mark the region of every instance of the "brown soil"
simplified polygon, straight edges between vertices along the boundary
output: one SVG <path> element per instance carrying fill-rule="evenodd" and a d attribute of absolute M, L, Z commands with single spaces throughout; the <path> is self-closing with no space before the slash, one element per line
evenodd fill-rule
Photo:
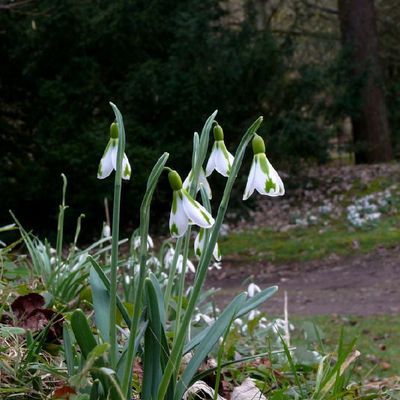
<path fill-rule="evenodd" d="M 309 262 L 277 265 L 258 263 L 251 265 L 244 264 L 239 260 L 224 260 L 223 269 L 219 271 L 210 271 L 206 287 L 221 287 L 214 297 L 218 305 L 224 306 L 237 293 L 246 289 L 251 280 L 262 288 L 274 285 L 279 285 L 279 291 L 264 304 L 262 310 L 275 315 L 283 315 L 284 291 L 288 293 L 288 314 L 305 315 L 340 314 L 364 316 L 382 314 L 395 314 L 400 313 L 400 247 L 388 249 L 379 249 L 365 255 L 357 255 L 345 257 L 332 257 L 328 259 Z"/>

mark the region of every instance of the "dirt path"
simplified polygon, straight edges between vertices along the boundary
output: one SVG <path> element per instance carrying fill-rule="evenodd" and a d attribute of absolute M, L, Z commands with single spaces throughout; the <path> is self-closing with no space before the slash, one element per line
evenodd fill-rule
<path fill-rule="evenodd" d="M 346 314 L 357 315 L 395 314 L 400 312 L 400 247 L 388 249 L 380 249 L 368 254 L 340 258 L 336 257 L 304 263 L 297 263 L 286 265 L 276 265 L 259 263 L 252 265 L 245 265 L 239 260 L 224 260 L 222 271 L 210 271 L 206 287 L 220 287 L 221 289 L 215 296 L 217 303 L 224 306 L 234 294 L 246 288 L 248 284 L 242 283 L 251 275 L 255 276 L 253 281 L 263 288 L 273 285 L 279 285 L 279 292 L 264 304 L 263 310 L 276 315 L 283 314 L 284 291 L 288 292 L 289 313 L 299 315 Z"/>

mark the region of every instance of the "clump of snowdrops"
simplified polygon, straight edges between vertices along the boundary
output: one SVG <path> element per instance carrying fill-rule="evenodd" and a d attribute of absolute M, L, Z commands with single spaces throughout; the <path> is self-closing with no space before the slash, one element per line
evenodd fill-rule
<path fill-rule="evenodd" d="M 192 169 L 184 182 L 177 171 L 166 164 L 169 156 L 166 152 L 159 158 L 150 174 L 140 210 L 140 224 L 137 237 L 133 241 L 131 258 L 123 271 L 130 271 L 125 277 L 120 277 L 119 242 L 119 221 L 122 179 L 130 180 L 131 167 L 125 152 L 125 132 L 122 116 L 115 105 L 111 103 L 116 119 L 110 129 L 110 138 L 98 169 L 98 179 L 106 178 L 115 170 L 113 212 L 111 231 L 111 257 L 109 269 L 100 263 L 102 259 L 88 256 L 96 333 L 91 328 L 92 322 L 82 310 L 74 310 L 64 328 L 64 346 L 68 369 L 71 373 L 71 384 L 78 393 L 88 393 L 94 398 L 130 399 L 133 393 L 140 392 L 141 399 L 180 399 L 195 380 L 199 366 L 227 332 L 234 320 L 248 314 L 276 292 L 277 287 L 270 287 L 250 297 L 244 292 L 235 297 L 210 325 L 193 335 L 191 331 L 202 295 L 202 288 L 210 265 L 221 258 L 217 243 L 220 228 L 224 218 L 233 186 L 240 169 L 247 146 L 251 141 L 254 157 L 244 195 L 245 200 L 256 190 L 260 193 L 275 196 L 284 194 L 283 183 L 265 155 L 264 140 L 256 134 L 263 117 L 258 118 L 245 133 L 233 157 L 226 148 L 223 128 L 215 121 L 216 111 L 208 118 L 200 135 L 195 133 L 193 139 Z M 150 209 L 157 184 L 162 175 L 167 175 L 172 191 L 171 196 L 170 233 L 175 243 L 167 248 L 162 258 L 149 257 L 149 237 Z M 224 193 L 215 218 L 211 212 L 211 189 L 206 179 L 215 170 L 227 179 Z M 193 283 L 187 288 L 186 277 L 187 268 L 193 268 L 188 258 L 193 225 L 199 227 L 194 245 L 198 262 Z M 143 376 L 139 386 L 132 372 L 135 360 L 142 362 Z M 167 269 L 153 268 L 151 263 L 160 263 L 160 259 L 169 264 Z M 210 156 L 206 163 L 211 133 L 215 137 Z M 122 279 L 124 291 L 117 285 Z M 119 298 L 122 291 L 125 299 Z"/>

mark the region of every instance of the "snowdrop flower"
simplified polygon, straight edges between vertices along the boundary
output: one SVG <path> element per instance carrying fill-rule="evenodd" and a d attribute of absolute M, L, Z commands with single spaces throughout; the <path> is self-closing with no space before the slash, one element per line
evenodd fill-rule
<path fill-rule="evenodd" d="M 164 264 L 167 269 L 171 268 L 175 252 L 175 251 L 176 250 L 171 247 L 170 247 L 165 254 L 164 259 Z M 183 256 L 179 254 L 177 261 L 176 272 L 181 273 L 183 269 Z M 186 265 L 186 272 L 190 272 L 194 273 L 196 272 L 195 268 L 193 264 L 190 260 L 187 260 Z"/>
<path fill-rule="evenodd" d="M 208 269 L 209 270 L 215 269 L 217 270 L 221 270 L 222 268 L 221 262 L 215 262 L 209 266 Z"/>
<path fill-rule="evenodd" d="M 195 239 L 194 244 L 194 248 L 195 254 L 198 259 L 200 259 L 200 258 L 205 246 L 205 238 L 206 240 L 205 229 L 201 228 Z M 216 243 L 213 252 L 213 256 L 216 261 L 220 261 L 221 259 L 221 254 L 219 248 L 218 243 Z"/>
<path fill-rule="evenodd" d="M 181 255 L 180 254 L 177 261 L 177 265 L 176 270 L 178 273 L 182 273 L 183 269 L 183 256 Z M 189 272 L 195 273 L 196 271 L 194 266 L 192 262 L 188 259 L 187 258 L 186 267 L 186 273 Z"/>
<path fill-rule="evenodd" d="M 260 311 L 258 310 L 254 310 L 250 311 L 250 312 L 248 316 L 248 320 L 251 321 L 255 319 L 259 314 L 260 316 Z"/>
<path fill-rule="evenodd" d="M 254 297 L 256 293 L 262 292 L 259 286 L 253 283 L 250 283 L 247 290 L 249 298 L 250 297 Z"/>
<path fill-rule="evenodd" d="M 103 155 L 100 161 L 97 176 L 99 179 L 103 179 L 109 176 L 113 169 L 116 170 L 118 147 L 118 127 L 117 123 L 113 122 L 110 127 L 110 138 Z M 122 169 L 122 178 L 128 180 L 130 179 L 131 173 L 131 168 L 127 157 L 125 153 L 123 154 Z"/>
<path fill-rule="evenodd" d="M 217 124 L 214 128 L 214 136 L 215 142 L 214 142 L 210 156 L 206 166 L 206 176 L 209 176 L 215 170 L 223 176 L 228 177 L 233 163 L 234 159 L 233 155 L 227 151 L 224 141 L 224 135 L 221 126 Z"/>
<path fill-rule="evenodd" d="M 197 192 L 200 190 L 200 186 L 203 186 L 206 192 L 209 199 L 211 200 L 212 198 L 212 194 L 210 186 L 207 179 L 203 168 L 201 168 L 200 171 L 198 179 L 198 183 Z M 183 188 L 187 190 L 188 191 L 192 182 L 193 178 L 193 174 L 192 170 L 191 170 L 186 178 L 183 183 Z"/>
<path fill-rule="evenodd" d="M 106 223 L 104 223 L 102 232 L 102 236 L 103 238 L 107 238 L 111 237 L 111 230 L 110 226 Z"/>
<path fill-rule="evenodd" d="M 174 248 L 170 247 L 169 247 L 164 256 L 164 264 L 167 269 L 168 269 L 171 267 L 173 260 L 173 259 L 175 252 Z"/>
<path fill-rule="evenodd" d="M 210 317 L 207 315 L 203 313 L 199 313 L 197 314 L 196 314 L 193 320 L 194 323 L 198 323 L 202 320 L 209 326 L 213 324 L 214 320 L 214 318 Z"/>
<path fill-rule="evenodd" d="M 247 200 L 253 193 L 255 189 L 261 194 L 273 197 L 284 195 L 285 192 L 283 182 L 276 171 L 269 162 L 265 154 L 265 146 L 264 141 L 260 136 L 256 134 L 253 139 L 252 144 L 254 155 L 243 198 L 243 200 Z"/>
<path fill-rule="evenodd" d="M 138 235 L 134 237 L 133 243 L 133 247 L 135 250 L 139 250 L 140 248 L 141 243 L 141 239 L 139 235 Z M 150 235 L 148 235 L 147 238 L 147 250 L 154 247 L 154 244 L 152 239 Z"/>
<path fill-rule="evenodd" d="M 184 235 L 188 227 L 189 223 L 197 225 L 203 228 L 210 228 L 215 222 L 210 213 L 199 203 L 191 197 L 187 191 L 183 188 L 181 179 L 179 175 L 176 171 L 171 170 L 168 175 L 169 182 L 173 191 L 173 199 L 169 224 L 171 235 L 177 238 Z"/>

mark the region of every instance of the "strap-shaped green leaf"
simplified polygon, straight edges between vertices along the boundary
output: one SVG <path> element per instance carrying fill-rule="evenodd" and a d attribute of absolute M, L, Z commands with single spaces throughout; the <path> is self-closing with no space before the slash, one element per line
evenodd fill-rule
<path fill-rule="evenodd" d="M 144 364 L 143 383 L 141 397 L 144 400 L 155 398 L 161 378 L 161 366 L 160 362 L 161 352 L 161 324 L 158 298 L 153 284 L 150 278 L 146 278 L 145 283 L 145 291 L 149 322 L 145 335 L 144 352 Z"/>
<path fill-rule="evenodd" d="M 90 256 L 88 256 L 88 258 L 96 272 L 98 276 L 99 277 L 109 293 L 110 289 L 110 282 L 99 264 Z M 131 322 L 128 312 L 119 297 L 118 295 L 117 298 L 117 306 L 124 320 L 128 327 L 130 326 Z"/>
<path fill-rule="evenodd" d="M 150 271 L 149 276 L 149 277 L 153 285 L 157 299 L 159 310 L 161 324 L 165 327 L 165 321 L 166 321 L 164 305 L 164 300 L 161 288 L 158 280 L 155 275 L 151 272 Z"/>
<path fill-rule="evenodd" d="M 91 351 L 96 347 L 97 343 L 95 338 L 90 327 L 86 317 L 82 310 L 78 309 L 72 313 L 71 320 L 71 325 L 74 335 L 84 357 L 86 359 Z"/>
<path fill-rule="evenodd" d="M 109 310 L 110 302 L 109 293 L 106 287 L 98 275 L 95 269 L 91 267 L 90 272 L 89 280 L 92 291 L 93 306 L 96 325 L 104 341 L 110 343 L 110 335 L 109 337 L 110 329 Z"/>
<path fill-rule="evenodd" d="M 64 322 L 63 327 L 63 345 L 65 357 L 66 364 L 67 364 L 68 375 L 70 376 L 74 375 L 75 371 L 74 354 L 74 350 L 72 345 L 72 341 L 68 326 L 66 322 Z"/>
<path fill-rule="evenodd" d="M 203 338 L 185 370 L 181 378 L 178 382 L 175 393 L 174 400 L 180 400 L 196 372 L 203 361 L 212 349 L 219 339 L 230 326 L 244 302 L 246 298 L 246 293 L 242 293 L 235 297 L 235 298 L 222 313 L 218 319 L 210 328 L 206 337 Z"/>

